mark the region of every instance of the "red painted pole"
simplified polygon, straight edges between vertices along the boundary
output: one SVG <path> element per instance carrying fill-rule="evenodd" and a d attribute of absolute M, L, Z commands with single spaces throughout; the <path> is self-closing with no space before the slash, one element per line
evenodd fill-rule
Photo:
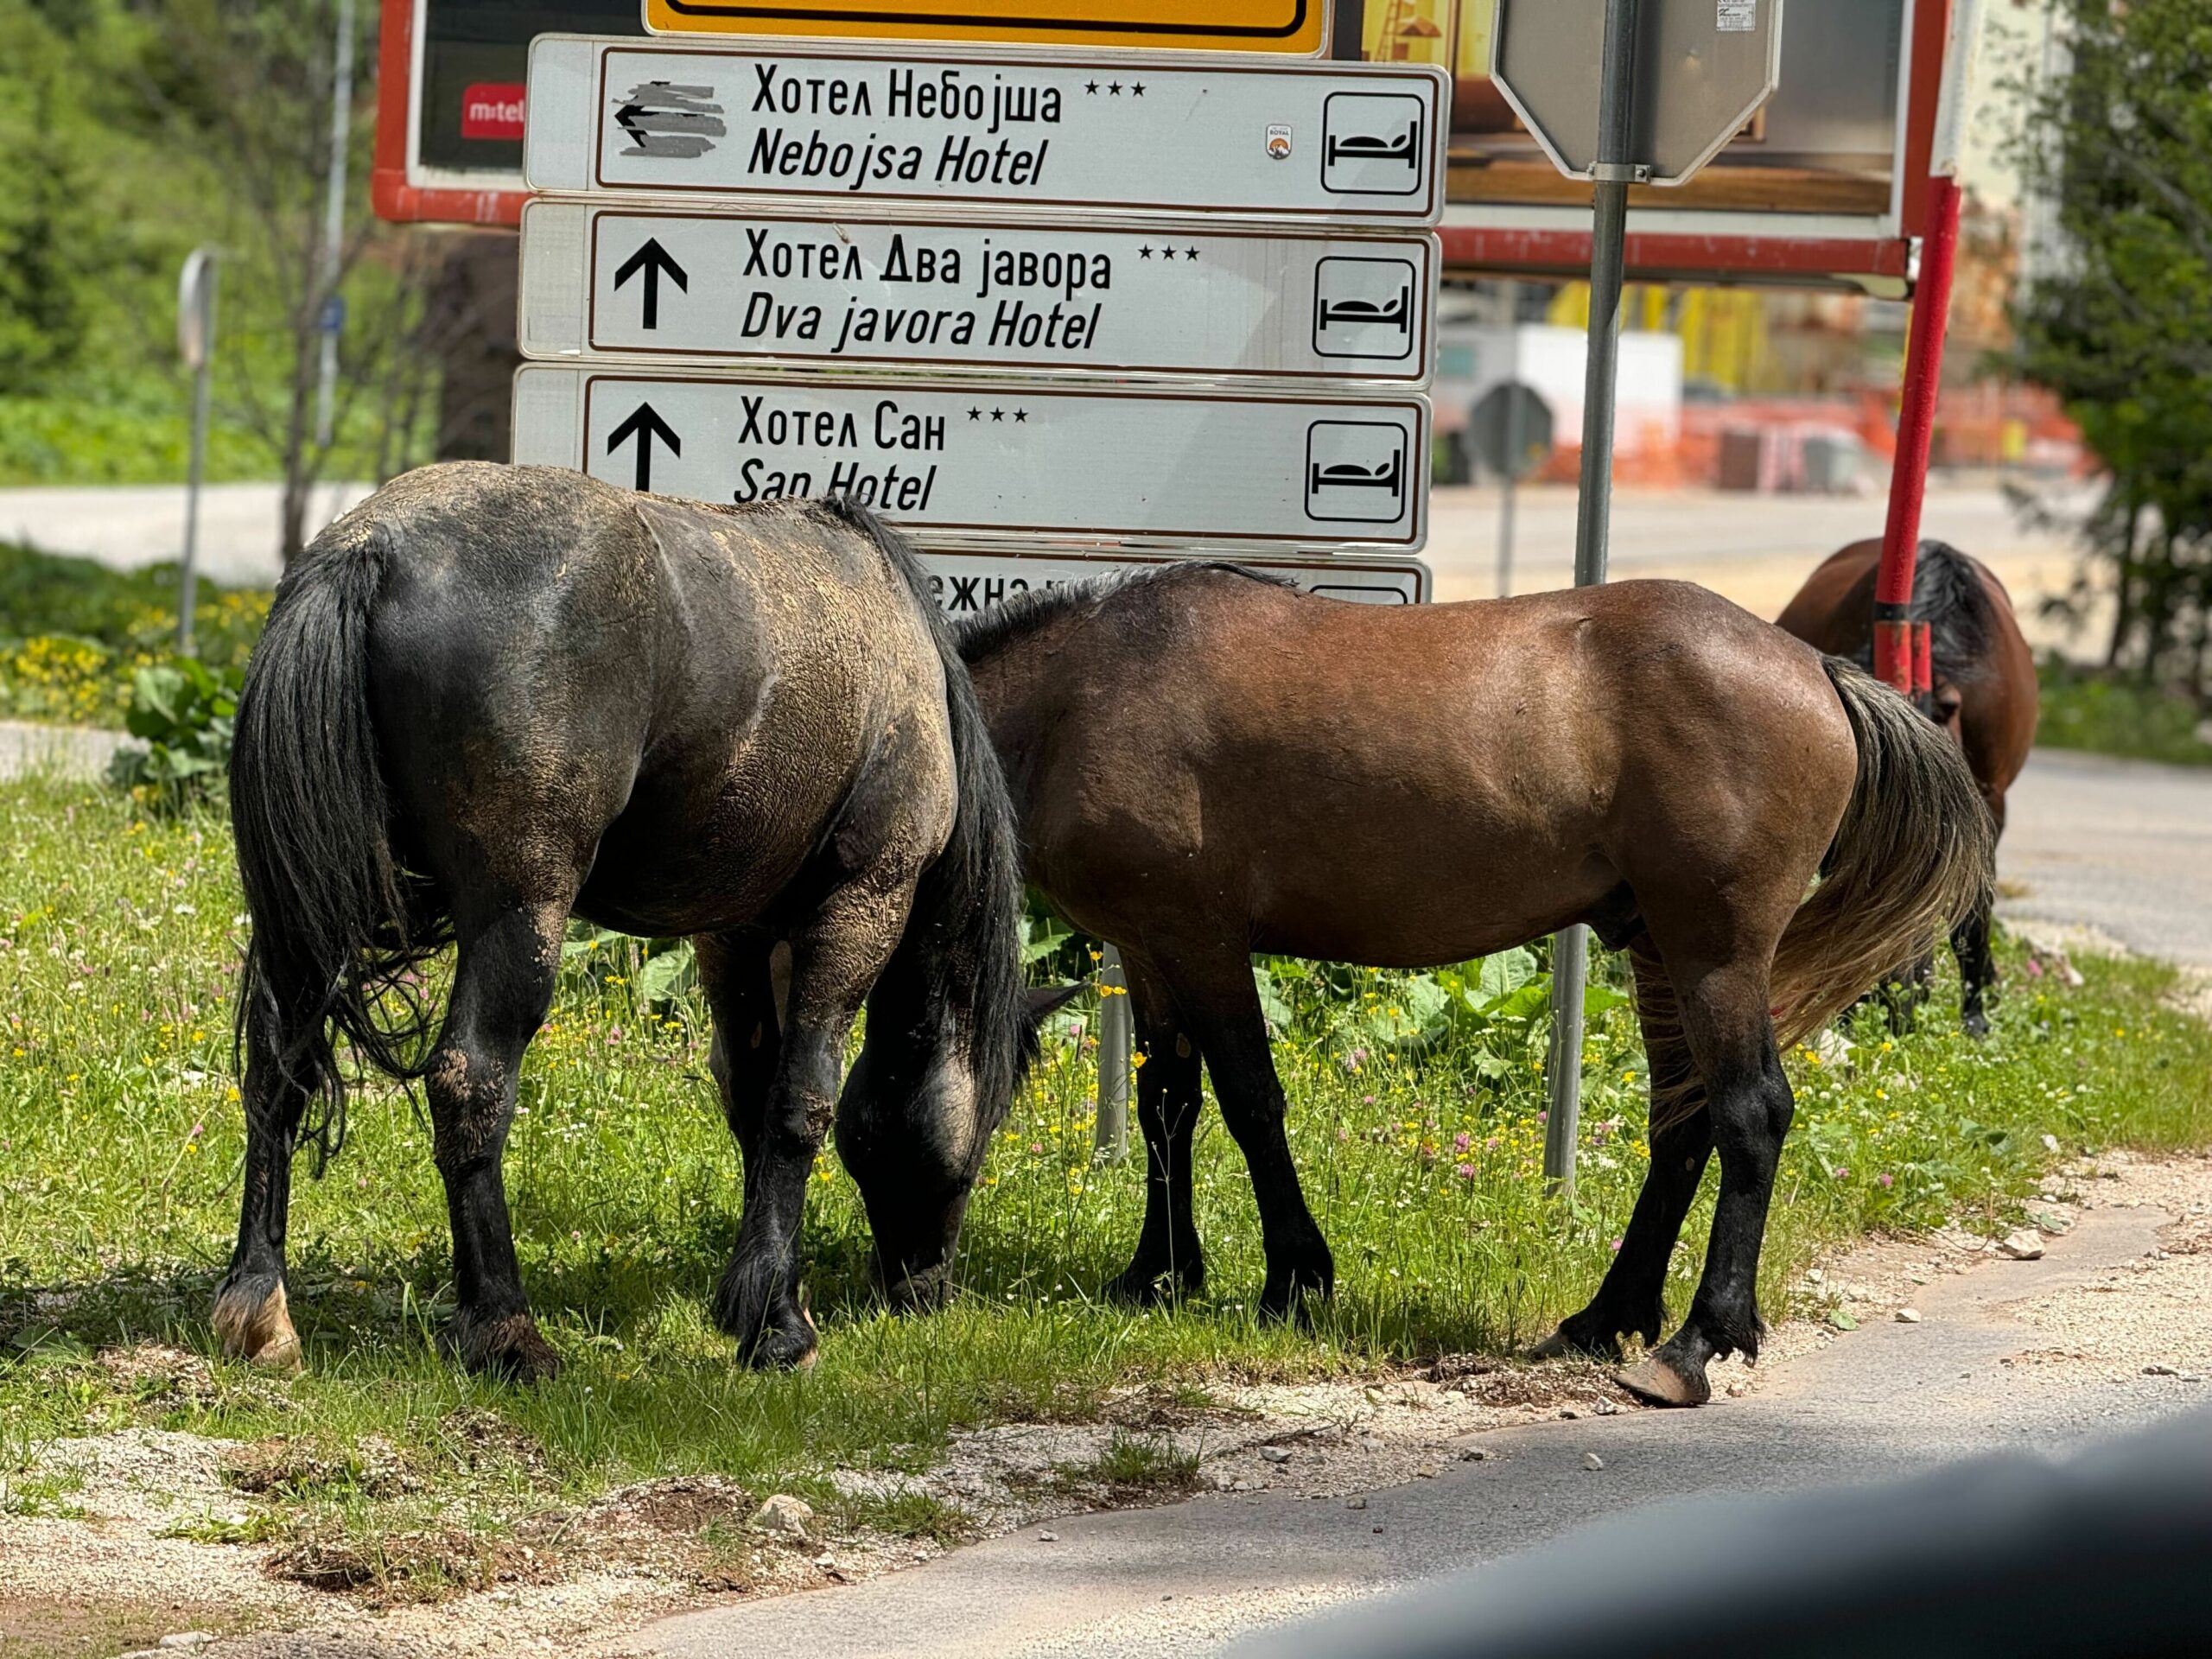
<path fill-rule="evenodd" d="M 1960 226 L 1961 193 L 1955 178 L 1938 175 L 1929 181 L 1929 219 L 1923 244 L 1921 276 L 1915 296 L 1889 512 L 1875 594 L 1875 675 L 1909 696 L 1915 690 L 1910 613 L 1935 414 L 1941 378 Z"/>

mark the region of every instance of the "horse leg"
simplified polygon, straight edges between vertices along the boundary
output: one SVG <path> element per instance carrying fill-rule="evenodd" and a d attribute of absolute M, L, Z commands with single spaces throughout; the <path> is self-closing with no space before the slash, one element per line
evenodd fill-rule
<path fill-rule="evenodd" d="M 239 1231 L 229 1270 L 216 1294 L 212 1319 L 224 1352 L 276 1368 L 295 1368 L 302 1363 L 302 1349 L 288 1311 L 284 1257 L 292 1163 L 298 1129 L 311 1091 L 303 1080 L 286 1077 L 276 1057 L 286 1051 L 285 1017 L 257 1009 L 251 1019 L 273 1022 L 278 1028 L 253 1030 L 243 1090 L 247 1135 Z"/>
<path fill-rule="evenodd" d="M 457 1308 L 441 1344 L 468 1369 L 529 1382 L 558 1374 L 563 1362 L 536 1327 L 520 1281 L 503 1180 L 502 1157 L 514 1109 L 519 1065 L 528 1044 L 543 1020 L 554 991 L 568 903 L 563 899 L 457 918 L 458 961 L 450 1007 L 425 1072 L 435 1161 L 446 1187 L 453 1241 Z"/>
<path fill-rule="evenodd" d="M 782 1048 L 781 1024 L 772 971 L 772 946 L 765 936 L 734 934 L 698 937 L 694 943 L 701 983 L 713 1018 L 709 1069 L 715 1081 L 726 1122 L 740 1150 L 742 1177 L 749 1179 L 753 1172 L 766 1100 L 776 1073 Z"/>
<path fill-rule="evenodd" d="M 1750 968 L 1740 956 L 1717 967 L 1677 957 L 1671 975 L 1681 1002 L 1683 1034 L 1704 1083 L 1712 1131 L 1720 1160 L 1720 1186 L 1703 1272 L 1683 1326 L 1620 1379 L 1632 1390 L 1658 1404 L 1698 1405 L 1710 1397 L 1707 1362 L 1737 1351 L 1755 1360 L 1763 1325 L 1755 1300 L 1758 1264 L 1780 1149 L 1794 1115 L 1794 1099 L 1781 1063 L 1769 1009 L 1769 976 L 1764 967 Z"/>
<path fill-rule="evenodd" d="M 1173 1280 L 1175 1293 L 1193 1295 L 1203 1288 L 1205 1274 L 1202 1248 L 1192 1214 L 1192 1135 L 1203 1106 L 1199 1046 L 1179 1020 L 1164 982 L 1152 970 L 1125 957 L 1140 1052 L 1146 1061 L 1138 1071 L 1139 1113 L 1147 1159 L 1146 1210 L 1136 1251 L 1128 1267 L 1105 1287 L 1108 1297 L 1143 1304 L 1160 1300 L 1164 1281 Z"/>
<path fill-rule="evenodd" d="M 1333 1261 L 1325 1239 L 1306 1203 L 1286 1137 L 1287 1103 L 1273 1060 L 1248 957 L 1239 955 L 1216 966 L 1200 984 L 1179 983 L 1176 989 L 1213 1081 L 1225 1124 L 1247 1160 L 1260 1212 L 1267 1269 L 1259 1309 L 1268 1317 L 1288 1317 L 1306 1291 L 1327 1296 L 1333 1289 Z"/>
<path fill-rule="evenodd" d="M 807 1181 L 835 1113 L 846 1042 L 866 996 L 899 941 L 912 900 L 909 883 L 857 882 L 838 889 L 791 939 L 791 967 L 779 1055 L 753 1145 L 745 1147 L 745 1202 L 737 1245 L 717 1287 L 714 1306 L 718 1325 L 736 1338 L 741 1357 L 757 1368 L 794 1368 L 810 1362 L 817 1343 L 816 1327 L 799 1295 L 798 1240 Z"/>
<path fill-rule="evenodd" d="M 1594 1299 L 1535 1349 L 1532 1357 L 1547 1359 L 1574 1351 L 1620 1358 L 1619 1336 L 1635 1333 L 1649 1346 L 1658 1344 L 1665 1329 L 1664 1288 L 1669 1262 L 1712 1153 L 1714 1127 L 1681 1025 L 1673 988 L 1649 941 L 1640 941 L 1632 954 L 1638 1006 L 1651 1078 L 1650 1158 L 1646 1177 L 1620 1247 Z"/>
<path fill-rule="evenodd" d="M 1960 966 L 1962 981 L 1962 1024 L 1967 1033 L 1978 1037 L 1987 1035 L 1989 1027 L 1985 1004 L 1986 995 L 1994 982 L 1995 973 L 1990 943 L 1992 923 L 1991 905 L 1985 898 L 1951 934 L 1951 944 Z"/>

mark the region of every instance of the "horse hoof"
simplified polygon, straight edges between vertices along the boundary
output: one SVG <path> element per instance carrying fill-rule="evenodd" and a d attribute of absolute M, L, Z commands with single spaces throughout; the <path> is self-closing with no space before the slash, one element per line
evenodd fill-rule
<path fill-rule="evenodd" d="M 1153 1307 L 1199 1294 L 1204 1287 L 1203 1269 L 1184 1273 L 1172 1268 L 1150 1269 L 1135 1263 L 1102 1287 L 1104 1299 L 1135 1307 Z"/>
<path fill-rule="evenodd" d="M 212 1319 L 224 1354 L 276 1370 L 297 1370 L 304 1364 L 302 1346 L 289 1314 L 286 1289 L 280 1277 L 258 1275 L 244 1281 L 226 1283 L 217 1294 Z"/>
<path fill-rule="evenodd" d="M 1655 1352 L 1617 1376 L 1618 1383 L 1649 1403 L 1669 1408 L 1691 1408 L 1705 1404 L 1711 1397 L 1711 1388 L 1701 1370 L 1693 1376 L 1681 1373 Z"/>
<path fill-rule="evenodd" d="M 1595 1343 L 1572 1334 L 1564 1324 L 1549 1336 L 1532 1346 L 1528 1352 L 1529 1359 L 1535 1362 L 1546 1362 L 1573 1358 L 1607 1358 L 1618 1361 L 1622 1357 L 1618 1339 L 1610 1338 Z"/>
<path fill-rule="evenodd" d="M 739 1335 L 740 1358 L 753 1370 L 799 1371 L 811 1370 L 817 1359 L 818 1329 L 811 1315 L 806 1290 L 801 1286 L 790 1306 L 796 1318 L 767 1316 L 739 1329 L 751 1333 Z"/>
<path fill-rule="evenodd" d="M 893 1311 L 900 1313 L 930 1312 L 943 1306 L 951 1297 L 952 1287 L 950 1271 L 940 1266 L 910 1274 L 903 1274 L 889 1281 L 885 1290 L 887 1300 Z"/>
<path fill-rule="evenodd" d="M 472 1373 L 495 1377 L 525 1387 L 557 1377 L 566 1367 L 564 1359 L 543 1338 L 526 1312 L 483 1322 L 458 1316 L 441 1340 L 441 1351 Z"/>

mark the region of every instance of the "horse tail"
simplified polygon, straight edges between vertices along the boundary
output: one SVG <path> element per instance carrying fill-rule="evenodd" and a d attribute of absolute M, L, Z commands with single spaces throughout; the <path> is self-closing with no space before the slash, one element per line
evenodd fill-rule
<path fill-rule="evenodd" d="M 1858 754 L 1855 787 L 1828 853 L 1820 882 L 1791 920 L 1777 948 L 1770 986 L 1777 1039 L 1785 1049 L 1826 1025 L 1881 979 L 1923 956 L 1936 939 L 1988 899 L 1993 888 L 1995 828 L 1961 752 L 1949 735 L 1891 690 L 1842 659 L 1827 657 L 1823 663 L 1853 730 Z"/>
<path fill-rule="evenodd" d="M 1038 1049 L 1021 957 L 1023 903 L 1021 847 L 1018 817 L 953 625 L 935 602 L 929 574 L 907 543 L 865 506 L 843 495 L 818 501 L 820 511 L 874 542 L 899 573 L 921 609 L 942 666 L 956 770 L 957 815 L 947 844 L 918 883 L 912 917 L 901 950 L 923 947 L 942 955 L 950 976 L 966 982 L 970 1006 L 970 1045 L 977 1126 L 970 1142 L 969 1180 L 980 1173 L 982 1158 Z"/>
<path fill-rule="evenodd" d="M 344 1141 L 346 1085 L 334 1047 L 341 1031 L 356 1053 L 390 1076 L 420 1076 L 419 1049 L 431 1021 L 411 970 L 443 941 L 418 892 L 399 868 L 391 843 L 389 801 L 367 696 L 367 634 L 391 551 L 385 526 L 357 512 L 323 532 L 283 582 L 249 667 L 237 711 L 229 786 L 236 855 L 251 927 L 234 1014 L 235 1058 L 308 1096 L 300 1138 L 317 1147 L 317 1173 Z"/>

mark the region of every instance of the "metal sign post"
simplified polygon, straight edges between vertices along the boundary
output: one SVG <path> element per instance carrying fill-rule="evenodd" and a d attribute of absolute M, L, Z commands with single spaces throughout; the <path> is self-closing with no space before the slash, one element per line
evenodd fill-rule
<path fill-rule="evenodd" d="M 1509 368 L 1509 378 L 1488 391 L 1470 412 L 1469 430 L 1476 452 L 1486 467 L 1502 479 L 1497 586 L 1500 598 L 1510 594 L 1519 480 L 1534 471 L 1554 446 L 1552 413 L 1539 393 L 1510 377 L 1514 370 Z M 1517 368 L 1517 343 L 1512 354 Z"/>
<path fill-rule="evenodd" d="M 1497 0 L 1493 70 L 1499 86 L 1562 174 L 1593 183 L 1593 219 L 1589 326 L 1575 575 L 1577 587 L 1606 580 L 1617 377 L 1618 315 L 1624 275 L 1629 194 L 1631 185 L 1685 183 L 1758 110 L 1778 80 L 1782 0 L 1605 0 L 1601 67 L 1594 103 L 1581 65 L 1599 0 Z M 1579 1119 L 1588 931 L 1578 924 L 1555 936 L 1544 1174 L 1560 1197 L 1573 1198 Z M 1640 77 L 1638 65 L 1649 51 L 1657 73 Z"/>
<path fill-rule="evenodd" d="M 1965 87 L 1970 79 L 1979 33 L 1979 0 L 1953 0 L 1950 37 L 1932 154 L 1920 280 L 1915 295 L 1890 502 L 1875 594 L 1873 632 L 1875 675 L 1906 696 L 1924 700 L 1932 689 L 1917 670 L 1925 652 L 1916 648 L 1921 630 L 1910 620 L 1920 526 L 1946 340 L 1961 223 L 1961 196 L 1957 177 L 1962 145 Z"/>
<path fill-rule="evenodd" d="M 1128 995 L 1126 977 L 1119 950 L 1109 943 L 1103 947 L 1097 980 L 1100 992 L 1097 1103 L 1094 1130 L 1094 1163 L 1121 1163 L 1127 1156 L 1128 1097 L 1133 1069 L 1134 1014 Z"/>
<path fill-rule="evenodd" d="M 179 275 L 178 338 L 180 354 L 194 378 L 186 517 L 181 570 L 177 649 L 180 655 L 193 655 L 196 584 L 196 545 L 208 422 L 210 370 L 214 343 L 217 279 L 216 257 L 212 250 L 201 247 L 188 257 Z"/>

